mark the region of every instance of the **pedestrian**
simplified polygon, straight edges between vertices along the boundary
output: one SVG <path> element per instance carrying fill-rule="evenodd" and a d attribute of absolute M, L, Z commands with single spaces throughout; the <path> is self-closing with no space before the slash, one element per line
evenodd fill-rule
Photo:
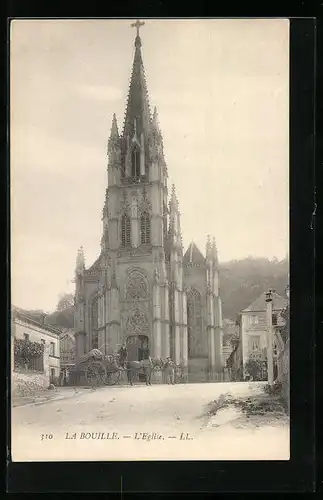
<path fill-rule="evenodd" d="M 165 368 L 164 369 L 165 371 L 167 384 L 175 385 L 175 364 L 171 358 L 170 356 L 166 358 Z"/>
<path fill-rule="evenodd" d="M 124 343 L 121 347 L 118 353 L 119 355 L 120 362 L 120 366 L 124 368 L 125 367 L 128 355 L 126 343 L 125 341 Z"/>

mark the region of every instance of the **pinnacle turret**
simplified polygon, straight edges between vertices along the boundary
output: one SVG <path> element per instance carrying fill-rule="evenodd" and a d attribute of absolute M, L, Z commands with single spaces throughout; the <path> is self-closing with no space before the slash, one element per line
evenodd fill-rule
<path fill-rule="evenodd" d="M 211 236 L 209 235 L 207 236 L 206 249 L 206 258 L 207 260 L 211 258 L 212 256 L 212 249 Z"/>
<path fill-rule="evenodd" d="M 172 187 L 170 200 L 169 205 L 170 211 L 173 210 L 178 211 L 178 208 L 179 206 L 176 194 L 175 186 L 173 183 Z"/>
<path fill-rule="evenodd" d="M 216 243 L 215 237 L 213 237 L 212 242 L 212 257 L 216 264 L 218 261 L 218 255 Z"/>
<path fill-rule="evenodd" d="M 152 121 L 152 129 L 155 134 L 161 137 L 161 133 L 159 123 L 157 107 L 155 105 Z"/>
<path fill-rule="evenodd" d="M 78 250 L 77 254 L 76 265 L 76 274 L 81 274 L 85 269 L 85 265 L 84 250 L 82 245 Z"/>
<path fill-rule="evenodd" d="M 119 145 L 119 139 L 120 141 L 119 135 L 117 121 L 116 116 L 114 113 L 113 116 L 111 130 L 108 145 L 108 152 L 109 152 L 114 148 Z"/>

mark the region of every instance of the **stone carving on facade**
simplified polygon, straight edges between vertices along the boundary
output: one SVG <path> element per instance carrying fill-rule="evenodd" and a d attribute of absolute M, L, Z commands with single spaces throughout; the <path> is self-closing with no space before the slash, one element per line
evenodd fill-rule
<path fill-rule="evenodd" d="M 149 331 L 147 317 L 144 311 L 138 308 L 134 308 L 131 312 L 126 321 L 126 330 L 128 335 L 147 335 Z"/>
<path fill-rule="evenodd" d="M 156 284 L 159 284 L 160 278 L 160 274 L 158 269 L 156 268 L 155 267 L 154 274 L 154 280 Z"/>
<path fill-rule="evenodd" d="M 125 213 L 129 213 L 131 210 L 131 208 L 129 202 L 128 203 L 126 192 L 124 191 L 122 200 L 121 201 L 120 206 L 117 212 L 118 215 Z"/>
<path fill-rule="evenodd" d="M 150 202 L 147 196 L 147 192 L 145 188 L 144 188 L 141 199 L 139 205 L 139 211 L 142 213 L 147 212 L 145 213 L 149 213 L 152 211 L 152 207 Z"/>
<path fill-rule="evenodd" d="M 126 286 L 125 296 L 126 300 L 130 300 L 147 299 L 149 293 L 147 280 L 145 275 L 141 271 L 136 269 L 129 273 L 128 280 Z"/>

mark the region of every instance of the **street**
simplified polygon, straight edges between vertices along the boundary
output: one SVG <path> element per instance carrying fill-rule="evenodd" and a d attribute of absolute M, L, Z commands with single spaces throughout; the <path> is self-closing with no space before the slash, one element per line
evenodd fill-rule
<path fill-rule="evenodd" d="M 206 406 L 221 395 L 229 393 L 238 398 L 262 393 L 262 383 L 226 383 L 163 385 L 146 385 L 103 387 L 95 390 L 83 388 L 60 388 L 52 400 L 44 403 L 13 407 L 12 412 L 12 460 L 17 461 L 69 461 L 128 460 L 289 460 L 289 421 L 278 421 L 274 424 L 266 423 L 259 426 L 232 424 L 243 420 L 236 410 L 229 409 L 212 418 L 206 415 Z"/>

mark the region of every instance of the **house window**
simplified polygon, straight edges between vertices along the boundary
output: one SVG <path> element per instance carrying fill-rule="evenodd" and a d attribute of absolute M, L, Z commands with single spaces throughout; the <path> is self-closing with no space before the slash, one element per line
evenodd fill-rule
<path fill-rule="evenodd" d="M 252 316 L 251 317 L 251 325 L 258 325 L 259 321 L 258 316 L 254 315 Z"/>
<path fill-rule="evenodd" d="M 250 336 L 249 341 L 249 352 L 258 351 L 260 350 L 260 336 Z"/>
<path fill-rule="evenodd" d="M 131 159 L 132 173 L 132 177 L 138 178 L 140 175 L 140 152 L 138 147 L 135 147 L 132 152 Z"/>
<path fill-rule="evenodd" d="M 50 354 L 51 356 L 55 356 L 55 344 L 54 342 L 50 342 Z"/>
<path fill-rule="evenodd" d="M 144 244 L 149 244 L 150 242 L 150 217 L 148 213 L 146 212 L 144 212 L 141 216 L 141 243 Z"/>
<path fill-rule="evenodd" d="M 274 313 L 272 316 L 272 324 L 273 326 L 277 326 L 277 313 Z"/>
<path fill-rule="evenodd" d="M 24 333 L 24 338 L 25 340 L 29 340 L 30 336 L 28 335 L 30 334 Z"/>
<path fill-rule="evenodd" d="M 126 213 L 122 216 L 121 227 L 121 243 L 123 247 L 131 246 L 131 222 L 129 217 Z"/>

